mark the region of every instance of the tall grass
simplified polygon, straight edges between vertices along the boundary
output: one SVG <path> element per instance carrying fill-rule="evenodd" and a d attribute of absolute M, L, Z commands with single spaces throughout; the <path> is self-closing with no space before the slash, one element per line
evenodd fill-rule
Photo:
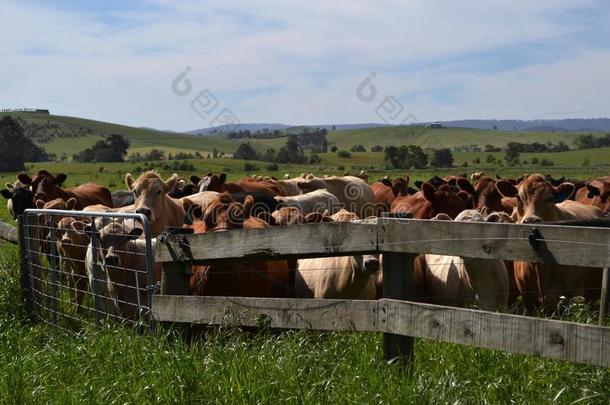
<path fill-rule="evenodd" d="M 150 403 L 154 402 L 283 403 L 505 403 L 574 402 L 607 404 L 610 400 L 610 370 L 422 340 L 416 340 L 414 367 L 408 372 L 383 360 L 380 334 L 298 332 L 245 334 L 234 329 L 222 329 L 209 333 L 206 339 L 184 340 L 176 328 L 166 328 L 152 334 L 141 334 L 133 329 L 119 326 L 85 329 L 79 335 L 53 333 L 47 326 L 27 323 L 19 304 L 16 248 L 3 245 L 0 250 L 0 403 Z"/>

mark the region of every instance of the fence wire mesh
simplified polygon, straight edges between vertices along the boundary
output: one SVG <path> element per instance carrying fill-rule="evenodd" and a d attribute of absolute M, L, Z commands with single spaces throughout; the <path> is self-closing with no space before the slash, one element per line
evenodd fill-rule
<path fill-rule="evenodd" d="M 159 289 L 160 273 L 154 271 L 154 247 L 156 241 L 151 238 L 150 224 L 144 215 L 128 213 L 75 211 L 40 209 L 27 209 L 20 224 L 25 248 L 23 252 L 27 272 L 25 289 L 30 311 L 34 318 L 61 330 L 76 331 L 87 325 L 99 325 L 105 322 L 121 322 L 132 324 L 147 322 L 152 326 L 150 311 L 153 293 Z"/>

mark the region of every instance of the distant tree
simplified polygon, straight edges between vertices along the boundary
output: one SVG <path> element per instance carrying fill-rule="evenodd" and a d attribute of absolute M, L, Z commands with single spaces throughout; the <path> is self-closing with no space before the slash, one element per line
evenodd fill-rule
<path fill-rule="evenodd" d="M 331 152 L 333 153 L 337 152 L 338 149 L 336 145 L 332 145 L 330 149 Z"/>
<path fill-rule="evenodd" d="M 314 152 L 312 152 L 308 158 L 307 161 L 308 164 L 316 164 L 321 162 L 321 158 Z"/>
<path fill-rule="evenodd" d="M 278 164 L 274 163 L 267 165 L 266 168 L 269 171 L 278 171 L 279 169 L 279 168 Z"/>
<path fill-rule="evenodd" d="M 414 145 L 401 145 L 400 147 L 390 146 L 385 147 L 384 152 L 384 157 L 387 167 L 397 169 L 409 169 L 413 167 L 418 169 L 423 168 L 428 164 L 428 157 L 421 147 Z"/>
<path fill-rule="evenodd" d="M 343 158 L 349 158 L 351 157 L 351 153 L 349 151 L 345 150 L 339 150 L 337 154 L 338 157 Z"/>
<path fill-rule="evenodd" d="M 519 164 L 520 155 L 519 148 L 519 144 L 514 142 L 509 142 L 506 147 L 506 154 L 505 159 L 507 163 L 509 166 L 513 166 Z"/>
<path fill-rule="evenodd" d="M 33 143 L 31 139 L 26 136 L 23 127 L 14 119 L 10 116 L 5 116 L 0 121 L 0 172 L 17 171 L 25 170 L 25 161 L 34 162 L 45 161 L 49 159 L 47 153 L 41 148 Z"/>
<path fill-rule="evenodd" d="M 157 161 L 164 160 L 165 156 L 165 152 L 161 150 L 154 148 L 148 152 L 144 155 L 144 159 L 150 161 Z"/>
<path fill-rule="evenodd" d="M 382 152 L 384 149 L 385 148 L 381 145 L 373 145 L 375 146 L 371 147 L 371 152 Z"/>
<path fill-rule="evenodd" d="M 295 136 L 290 136 L 287 141 L 285 146 L 281 147 L 277 155 L 277 161 L 280 163 L 303 163 L 307 160 L 304 155 L 302 147 L 299 144 Z"/>
<path fill-rule="evenodd" d="M 276 161 L 277 157 L 277 153 L 275 149 L 271 148 L 266 150 L 264 155 L 263 156 L 262 160 L 270 162 L 272 162 Z"/>
<path fill-rule="evenodd" d="M 451 149 L 447 148 L 438 149 L 433 151 L 433 155 L 431 160 L 430 165 L 434 167 L 452 167 L 454 162 L 454 158 Z"/>
<path fill-rule="evenodd" d="M 534 164 L 539 164 L 539 159 L 538 157 L 534 157 L 531 159 L 531 163 Z"/>
<path fill-rule="evenodd" d="M 490 154 L 486 156 L 486 162 L 489 164 L 493 164 L 496 160 L 495 156 Z"/>
<path fill-rule="evenodd" d="M 238 148 L 233 155 L 234 159 L 251 160 L 260 160 L 260 156 L 252 146 L 248 143 L 241 143 Z"/>
<path fill-rule="evenodd" d="M 82 151 L 74 155 L 73 160 L 81 162 L 124 162 L 130 143 L 128 139 L 121 135 L 114 134 L 107 137 L 103 140 L 97 141 L 93 146 Z"/>
<path fill-rule="evenodd" d="M 350 150 L 352 152 L 366 152 L 366 150 L 364 146 L 360 144 L 356 144 L 358 145 L 354 145 Z"/>
<path fill-rule="evenodd" d="M 249 172 L 256 171 L 260 169 L 255 165 L 249 162 L 245 162 L 244 165 L 244 171 Z"/>

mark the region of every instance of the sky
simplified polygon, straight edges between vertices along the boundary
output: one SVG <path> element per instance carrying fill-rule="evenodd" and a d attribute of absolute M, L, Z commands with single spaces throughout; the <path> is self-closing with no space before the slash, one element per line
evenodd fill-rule
<path fill-rule="evenodd" d="M 545 119 L 609 117 L 610 113 L 610 2 L 606 0 L 385 0 L 371 1 L 347 0 L 268 1 L 68 0 L 58 1 L 0 0 L 3 19 L 0 25 L 0 108 L 48 108 L 54 114 L 177 131 L 185 131 L 231 122 L 305 124 L 384 122 L 393 124 L 460 119 Z"/>

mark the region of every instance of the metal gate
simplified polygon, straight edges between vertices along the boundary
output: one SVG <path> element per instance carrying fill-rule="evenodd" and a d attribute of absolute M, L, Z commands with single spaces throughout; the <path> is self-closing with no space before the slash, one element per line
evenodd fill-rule
<path fill-rule="evenodd" d="M 56 328 L 68 331 L 78 331 L 88 324 L 95 325 L 115 321 L 133 324 L 145 322 L 152 326 L 150 312 L 152 297 L 160 280 L 160 274 L 154 274 L 154 251 L 156 240 L 152 238 L 150 225 L 145 215 L 133 213 L 91 212 L 43 209 L 27 209 L 20 224 L 22 265 L 22 283 L 28 308 L 33 319 L 47 323 Z"/>

